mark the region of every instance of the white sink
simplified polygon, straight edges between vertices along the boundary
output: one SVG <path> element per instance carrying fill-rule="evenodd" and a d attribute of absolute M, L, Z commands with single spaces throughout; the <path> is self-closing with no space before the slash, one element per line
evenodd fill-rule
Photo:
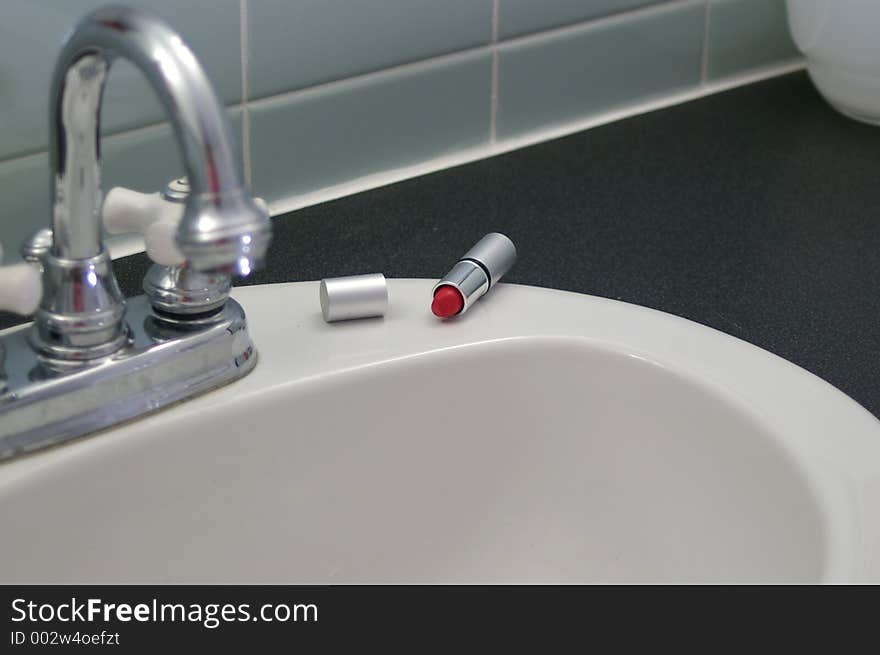
<path fill-rule="evenodd" d="M 0 582 L 226 582 L 247 583 L 439 582 L 817 582 L 880 581 L 880 422 L 848 397 L 800 368 L 742 341 L 680 318 L 615 301 L 514 285 L 500 285 L 457 321 L 439 322 L 428 311 L 432 280 L 391 280 L 391 309 L 385 318 L 328 325 L 320 318 L 317 282 L 241 288 L 233 294 L 246 309 L 261 358 L 253 374 L 227 387 L 111 431 L 0 465 L 0 523 L 3 527 Z"/>

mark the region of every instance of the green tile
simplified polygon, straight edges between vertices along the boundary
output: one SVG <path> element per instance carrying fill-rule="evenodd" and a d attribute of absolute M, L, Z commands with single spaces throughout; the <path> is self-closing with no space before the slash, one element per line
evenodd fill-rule
<path fill-rule="evenodd" d="M 798 53 L 789 33 L 785 0 L 711 0 L 708 41 L 709 46 L 707 75 L 709 79 L 716 79 L 797 57 Z"/>
<path fill-rule="evenodd" d="M 472 53 L 451 57 L 437 62 L 356 79 L 253 104 L 250 108 L 253 184 L 256 192 L 270 201 L 349 181 L 373 173 L 413 164 L 487 142 L 490 111 L 491 56 L 487 53 Z"/>
<path fill-rule="evenodd" d="M 499 34 L 501 38 L 508 38 L 524 34 L 590 20 L 634 9 L 651 4 L 656 4 L 663 0 L 499 0 Z"/>
<path fill-rule="evenodd" d="M 364 73 L 488 43 L 491 37 L 492 0 L 372 0 L 367 1 L 335 0 L 252 0 L 248 6 L 249 48 L 249 98 L 258 98 Z"/>
<path fill-rule="evenodd" d="M 146 192 L 152 192 L 162 189 L 168 181 L 185 174 L 177 143 L 173 136 L 170 126 L 163 124 L 139 129 L 105 138 L 102 145 L 102 186 L 105 191 L 116 186 L 123 186 Z M 241 108 L 235 107 L 227 110 L 234 150 L 241 162 Z"/>
<path fill-rule="evenodd" d="M 5 264 L 20 260 L 18 250 L 23 240 L 39 227 L 47 225 L 50 217 L 48 204 L 48 156 L 44 153 L 8 161 L 0 162 L 0 196 L 3 200 L 3 219 L 0 223 L 0 241 L 3 245 Z"/>
<path fill-rule="evenodd" d="M 48 98 L 52 72 L 64 36 L 81 17 L 96 7 L 107 4 L 106 0 L 4 0 L 0 36 L 0 159 L 47 149 Z M 230 104 L 241 100 L 240 10 L 238 0 L 211 0 L 210 20 L 206 16 L 203 3 L 174 0 L 124 0 L 122 4 L 144 7 L 163 18 L 184 36 L 207 71 L 221 100 Z M 114 132 L 163 120 L 164 114 L 154 94 L 138 70 L 124 60 L 113 64 L 105 92 L 102 123 L 106 131 Z"/>
<path fill-rule="evenodd" d="M 700 83 L 705 6 L 705 2 L 693 1 L 660 6 L 652 10 L 625 15 L 619 18 L 500 46 L 497 133 L 500 138 L 512 137 L 538 128 L 578 120 L 641 100 L 696 86 Z"/>

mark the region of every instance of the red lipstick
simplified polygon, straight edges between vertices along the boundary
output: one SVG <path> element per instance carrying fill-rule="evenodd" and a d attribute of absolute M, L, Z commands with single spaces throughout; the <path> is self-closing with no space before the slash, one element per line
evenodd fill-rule
<path fill-rule="evenodd" d="M 489 233 L 476 243 L 434 287 L 431 310 L 436 317 L 445 319 L 460 315 L 466 312 L 470 305 L 491 289 L 512 266 L 516 258 L 516 248 L 508 237 L 499 233 Z"/>
<path fill-rule="evenodd" d="M 462 294 L 455 287 L 448 285 L 442 285 L 436 289 L 431 306 L 431 310 L 436 317 L 443 318 L 448 318 L 457 314 L 461 311 L 464 305 L 464 300 Z"/>

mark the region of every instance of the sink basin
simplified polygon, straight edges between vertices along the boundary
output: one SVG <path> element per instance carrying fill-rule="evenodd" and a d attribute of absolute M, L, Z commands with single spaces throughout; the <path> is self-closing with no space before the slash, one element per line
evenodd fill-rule
<path fill-rule="evenodd" d="M 565 292 L 502 284 L 455 321 L 439 322 L 427 311 L 433 280 L 390 280 L 390 310 L 385 318 L 326 325 L 320 317 L 317 282 L 238 288 L 233 295 L 246 310 L 260 359 L 254 373 L 228 386 L 132 423 L 0 466 L 1 582 L 90 583 L 611 582 L 880 582 L 880 422 L 851 399 L 799 367 L 728 335 L 680 318 L 628 304 Z"/>

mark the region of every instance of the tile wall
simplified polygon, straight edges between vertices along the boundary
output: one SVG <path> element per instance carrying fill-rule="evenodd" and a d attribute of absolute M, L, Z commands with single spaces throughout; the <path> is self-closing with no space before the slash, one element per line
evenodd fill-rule
<path fill-rule="evenodd" d="M 686 91 L 796 60 L 797 54 L 788 34 L 784 0 L 241 0 L 122 0 L 124 4 L 146 7 L 169 22 L 190 42 L 226 106 L 245 172 L 256 193 L 275 203 L 385 171 L 412 167 L 464 150 L 479 148 L 663 96 Z M 78 18 L 103 0 L 3 0 L 0 11 L 0 238 L 9 254 L 31 230 L 48 222 L 47 120 L 49 79 L 62 38 Z M 182 172 L 179 157 L 152 91 L 134 68 L 118 61 L 110 74 L 102 116 L 104 189 L 120 184 L 151 192 Z"/>

